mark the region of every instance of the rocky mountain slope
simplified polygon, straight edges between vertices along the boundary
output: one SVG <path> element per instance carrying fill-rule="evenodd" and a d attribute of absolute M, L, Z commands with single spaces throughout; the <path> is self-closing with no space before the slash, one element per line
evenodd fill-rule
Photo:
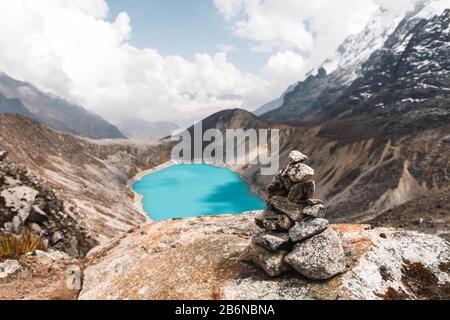
<path fill-rule="evenodd" d="M 280 129 L 280 167 L 285 165 L 289 152 L 298 149 L 311 156 L 307 163 L 316 169 L 317 197 L 325 200 L 328 205 L 329 219 L 335 222 L 362 222 L 373 219 L 387 211 L 431 193 L 443 192 L 444 198 L 448 200 L 448 194 L 450 177 L 447 164 L 450 160 L 450 147 L 448 143 L 450 128 L 448 124 L 436 129 L 425 130 L 413 136 L 406 136 L 401 145 L 395 145 L 391 139 L 383 133 L 383 121 L 362 121 L 356 122 L 344 120 L 322 123 L 307 123 L 297 126 L 265 121 L 243 110 L 228 110 L 211 116 L 203 121 L 203 130 L 217 128 L 224 133 L 226 129 Z M 272 177 L 260 175 L 260 165 L 253 165 L 246 163 L 231 168 L 240 173 L 249 183 L 253 191 L 265 197 L 265 187 Z M 434 224 L 425 231 L 434 234 L 445 234 L 449 232 L 448 224 L 450 218 L 448 214 L 436 216 L 429 214 Z M 401 226 L 415 230 L 416 220 L 413 215 L 405 216 Z M 256 157 L 256 150 L 250 150 L 250 157 Z"/>
<path fill-rule="evenodd" d="M 366 109 L 390 109 L 386 104 L 389 100 L 405 107 L 411 106 L 411 102 L 417 104 L 424 101 L 425 97 L 410 96 L 404 91 L 396 87 L 396 83 L 408 84 L 412 90 L 417 85 L 416 95 L 420 93 L 424 86 L 441 95 L 447 95 L 448 81 L 446 76 L 448 69 L 445 62 L 448 54 L 448 11 L 443 11 L 450 8 L 449 0 L 422 0 L 413 8 L 407 6 L 393 10 L 379 10 L 361 33 L 350 37 L 340 46 L 335 55 L 325 62 L 316 75 L 312 74 L 304 81 L 299 83 L 295 89 L 284 97 L 284 103 L 280 108 L 263 115 L 264 119 L 276 121 L 297 122 L 326 120 L 335 119 L 339 113 L 347 112 L 346 116 L 353 115 L 354 104 L 362 104 Z M 439 83 L 427 83 L 426 76 L 432 78 L 431 73 L 441 79 Z"/>
<path fill-rule="evenodd" d="M 127 184 L 131 176 L 135 174 L 139 169 L 145 169 L 159 164 L 162 160 L 161 156 L 168 153 L 163 144 L 158 146 L 146 144 L 130 143 L 126 141 L 97 141 L 78 138 L 71 135 L 58 132 L 48 128 L 29 118 L 18 115 L 1 114 L 0 119 L 0 149 L 8 152 L 10 161 L 18 165 L 24 166 L 32 173 L 46 182 L 47 188 L 54 189 L 55 195 L 64 202 L 65 212 L 73 214 L 76 220 L 83 221 L 94 239 L 101 241 L 115 236 L 121 232 L 125 232 L 132 226 L 145 222 L 147 218 L 136 204 Z"/>
<path fill-rule="evenodd" d="M 330 213 L 333 221 L 366 221 L 406 203 L 420 199 L 426 195 L 440 194 L 447 200 L 450 181 L 448 167 L 450 152 L 449 104 L 450 100 L 449 31 L 450 10 L 443 10 L 450 5 L 447 1 L 419 1 L 417 7 L 400 9 L 395 15 L 379 12 L 361 34 L 353 36 L 344 43 L 336 55 L 317 72 L 298 84 L 296 88 L 285 96 L 283 106 L 260 117 L 274 128 L 281 128 L 282 158 L 292 149 L 299 149 L 310 155 L 311 165 L 318 169 L 318 195 L 331 204 Z M 427 231 L 438 234 L 448 234 L 449 214 L 431 217 L 432 221 Z M 254 184 L 262 187 L 268 180 L 257 176 L 258 166 L 243 167 L 243 175 Z M 403 215 L 401 225 L 416 229 L 417 213 L 413 215 Z M 285 122 L 286 128 L 277 123 Z"/>
<path fill-rule="evenodd" d="M 11 162 L 6 159 L 6 152 L 0 159 L 0 234 L 7 233 L 19 235 L 27 229 L 46 240 L 49 247 L 65 252 L 74 257 L 85 256 L 87 252 L 98 244 L 91 236 L 84 226 L 83 221 L 78 220 L 73 212 L 67 212 L 63 202 L 56 196 L 55 192 L 47 187 L 44 182 L 30 172 L 24 167 Z"/>
<path fill-rule="evenodd" d="M 18 81 L 5 74 L 0 72 L 0 113 L 15 113 L 32 117 L 42 123 L 54 129 L 72 134 L 95 139 L 102 139 L 109 138 L 120 139 L 125 137 L 117 128 L 99 116 L 80 107 L 69 103 L 64 100 L 41 91 L 27 82 Z M 9 100 L 4 100 L 6 96 Z"/>
<path fill-rule="evenodd" d="M 83 287 L 79 299 L 289 299 L 293 300 L 336 299 L 450 299 L 450 244 L 441 238 L 417 233 L 385 228 L 373 228 L 363 225 L 332 225 L 344 244 L 347 272 L 329 281 L 320 282 L 310 281 L 292 272 L 274 279 L 253 266 L 242 261 L 241 256 L 249 244 L 251 235 L 259 229 L 254 224 L 255 212 L 239 216 L 228 216 L 206 217 L 154 223 L 139 227 L 90 252 L 88 258 L 88 266 L 84 273 Z M 166 270 L 173 270 L 176 265 L 176 271 L 168 275 Z"/>

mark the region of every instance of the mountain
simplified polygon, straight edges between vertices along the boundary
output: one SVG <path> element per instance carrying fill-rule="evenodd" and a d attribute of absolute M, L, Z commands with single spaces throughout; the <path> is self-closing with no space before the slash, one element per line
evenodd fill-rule
<path fill-rule="evenodd" d="M 442 11 L 431 2 L 424 0 L 411 10 L 406 8 L 384 18 L 383 11 L 379 11 L 362 34 L 351 37 L 343 44 L 337 57 L 334 71 L 326 72 L 326 65 L 297 85 L 293 91 L 285 95 L 283 107 L 258 117 L 243 110 L 224 110 L 203 120 L 203 130 L 215 128 L 225 133 L 225 129 L 280 129 L 280 158 L 283 166 L 290 150 L 297 149 L 310 156 L 309 163 L 316 168 L 317 196 L 327 202 L 330 219 L 336 222 L 357 222 L 374 221 L 385 226 L 390 222 L 384 217 L 391 217 L 397 207 L 420 202 L 431 209 L 438 193 L 440 198 L 450 199 L 450 176 L 447 168 L 450 161 L 449 76 L 449 10 Z M 450 237 L 450 215 L 434 215 L 433 211 L 408 215 L 399 213 L 400 223 L 395 225 L 414 230 L 419 230 Z M 246 162 L 231 168 L 240 173 L 254 191 L 265 197 L 265 187 L 272 178 L 259 175 L 261 165 L 253 165 Z M 254 157 L 257 150 L 250 150 L 250 155 Z M 418 226 L 418 221 L 429 221 Z"/>
<path fill-rule="evenodd" d="M 99 116 L 78 106 L 71 104 L 64 100 L 55 96 L 45 93 L 28 83 L 16 80 L 3 73 L 0 73 L 0 94 L 10 100 L 9 105 L 0 97 L 0 112 L 16 113 L 29 116 L 56 130 L 94 139 L 124 139 L 125 137 L 117 128 Z M 16 98 L 16 102 L 10 103 Z"/>
<path fill-rule="evenodd" d="M 414 8 L 406 7 L 391 11 L 381 10 L 377 12 L 364 30 L 359 34 L 351 36 L 342 44 L 334 55 L 324 63 L 316 75 L 311 75 L 304 81 L 299 83 L 293 91 L 287 94 L 281 107 L 262 116 L 263 119 L 274 121 L 297 122 L 328 120 L 335 116 L 337 112 L 330 112 L 335 106 L 343 95 L 348 96 L 346 101 L 341 100 L 341 109 L 357 100 L 367 96 L 358 96 L 358 82 L 360 87 L 364 86 L 359 79 L 364 78 L 376 78 L 381 87 L 387 86 L 386 79 L 393 83 L 397 79 L 379 76 L 386 67 L 392 67 L 391 72 L 401 65 L 399 61 L 389 61 L 390 58 L 401 58 L 403 54 L 407 55 L 410 51 L 408 45 L 410 41 L 416 41 L 411 38 L 413 34 L 420 32 L 420 26 L 425 23 L 429 23 L 429 28 L 422 31 L 422 37 L 429 38 L 438 47 L 441 40 L 446 44 L 445 33 L 445 22 L 433 17 L 442 14 L 445 5 L 450 6 L 447 1 L 424 1 L 418 2 Z M 439 24 L 438 28 L 443 28 L 443 36 L 439 39 L 434 39 L 430 25 Z M 427 57 L 423 56 L 423 63 L 427 63 Z M 391 90 L 390 95 L 395 96 L 396 92 Z M 367 65 L 378 66 L 376 70 Z M 445 54 L 441 53 L 441 59 L 445 58 Z M 384 56 L 384 61 L 380 61 L 380 56 Z M 435 58 L 431 57 L 430 63 Z M 436 59 L 434 62 L 439 63 Z"/>
<path fill-rule="evenodd" d="M 9 162 L 22 166 L 45 182 L 48 189 L 53 190 L 56 196 L 63 201 L 67 214 L 72 216 L 76 220 L 85 223 L 88 231 L 100 242 L 116 236 L 133 226 L 147 221 L 147 216 L 141 210 L 131 194 L 128 183 L 137 171 L 147 169 L 160 164 L 161 160 L 170 152 L 165 149 L 164 144 L 158 145 L 134 142 L 126 140 L 111 140 L 103 141 L 89 140 L 53 130 L 30 118 L 15 114 L 0 114 L 0 151 L 7 151 Z M 0 171 L 0 186 L 4 175 Z"/>
<path fill-rule="evenodd" d="M 251 112 L 257 116 L 260 116 L 264 114 L 274 110 L 277 109 L 283 105 L 285 96 L 294 90 L 296 86 L 296 84 L 288 87 L 288 89 L 284 92 L 283 93 L 281 97 L 270 102 Z"/>
<path fill-rule="evenodd" d="M 129 118 L 125 119 L 121 119 L 116 125 L 129 139 L 141 140 L 145 140 L 150 142 L 154 142 L 158 141 L 163 138 L 171 135 L 175 130 L 179 129 L 179 126 L 177 124 L 170 122 L 149 122 L 139 118 Z"/>
<path fill-rule="evenodd" d="M 2 94 L 0 92 L 0 113 L 12 113 L 19 114 L 33 118 L 34 116 L 22 103 L 19 99 L 10 99 L 6 97 Z"/>

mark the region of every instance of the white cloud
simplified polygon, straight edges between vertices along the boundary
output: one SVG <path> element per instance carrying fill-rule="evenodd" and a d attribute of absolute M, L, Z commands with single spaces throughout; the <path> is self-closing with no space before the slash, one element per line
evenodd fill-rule
<path fill-rule="evenodd" d="M 285 90 L 287 86 L 296 82 L 303 77 L 305 62 L 304 58 L 300 55 L 288 50 L 277 53 L 271 56 L 268 61 L 264 67 L 263 71 L 266 76 L 280 86 L 278 89 L 281 90 Z"/>
<path fill-rule="evenodd" d="M 242 72 L 227 59 L 227 53 L 240 49 L 228 44 L 217 44 L 218 53 L 214 55 L 198 53 L 191 62 L 180 56 L 163 56 L 154 49 L 137 49 L 128 42 L 131 34 L 130 17 L 125 13 L 119 14 L 113 22 L 107 21 L 108 7 L 106 0 L 0 0 L 0 70 L 86 107 L 111 120 L 132 114 L 150 120 L 167 120 L 184 121 L 198 119 L 221 109 L 239 107 L 257 107 L 279 95 L 289 85 L 304 78 L 304 74 L 324 61 L 348 35 L 361 31 L 373 12 L 381 6 L 398 8 L 419 0 L 318 0 L 312 1 L 290 0 L 214 0 L 218 10 L 231 25 L 236 35 L 249 41 L 254 50 L 270 52 L 271 56 L 258 73 L 251 74 Z"/>
<path fill-rule="evenodd" d="M 193 61 L 189 61 L 179 56 L 163 56 L 153 49 L 139 50 L 128 43 L 131 32 L 130 19 L 126 13 L 120 13 L 113 22 L 107 22 L 108 8 L 105 0 L 12 0 L 0 0 L 0 69 L 14 77 L 28 81 L 43 89 L 67 98 L 88 108 L 111 120 L 130 114 L 140 116 L 149 120 L 180 120 L 197 119 L 224 108 L 256 106 L 268 99 L 266 82 L 255 75 L 243 73 L 227 60 L 226 52 L 213 55 L 197 53 Z"/>
<path fill-rule="evenodd" d="M 412 8 L 417 2 L 434 0 L 316 0 L 312 1 L 292 0 L 215 0 L 215 5 L 226 20 L 231 23 L 234 34 L 243 39 L 251 41 L 253 50 L 268 52 L 272 54 L 263 70 L 266 75 L 270 75 L 276 82 L 271 85 L 276 86 L 281 83 L 288 85 L 304 79 L 304 75 L 324 62 L 327 58 L 331 57 L 339 45 L 349 36 L 363 30 L 372 15 L 381 8 L 395 11 L 399 11 L 407 7 Z"/>

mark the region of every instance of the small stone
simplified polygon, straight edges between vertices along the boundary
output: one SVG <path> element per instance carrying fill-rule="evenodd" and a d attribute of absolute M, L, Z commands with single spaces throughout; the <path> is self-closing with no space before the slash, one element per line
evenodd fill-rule
<path fill-rule="evenodd" d="M 269 200 L 269 204 L 273 207 L 287 215 L 288 217 L 294 221 L 300 221 L 304 219 L 303 208 L 300 206 L 290 201 L 288 198 L 279 196 L 275 196 Z"/>
<path fill-rule="evenodd" d="M 264 222 L 267 220 L 272 220 L 277 221 L 278 219 L 278 214 L 275 212 L 271 210 L 266 210 L 261 213 L 256 215 L 255 220 L 256 225 L 261 228 L 265 228 Z"/>
<path fill-rule="evenodd" d="M 327 280 L 332 278 L 335 276 L 344 272 L 346 268 L 345 254 L 338 234 L 333 230 L 328 228 L 327 230 L 299 244 L 295 247 L 293 252 L 286 256 L 285 261 L 298 272 L 307 278 L 313 280 Z"/>
<path fill-rule="evenodd" d="M 314 206 L 319 204 L 323 204 L 325 203 L 321 200 L 317 199 L 307 199 L 305 202 L 306 205 L 309 206 Z"/>
<path fill-rule="evenodd" d="M 79 256 L 78 245 L 78 239 L 77 241 L 76 237 L 72 237 L 70 241 L 70 246 L 67 250 L 67 252 L 70 256 L 74 257 L 78 257 Z"/>
<path fill-rule="evenodd" d="M 8 156 L 8 152 L 6 151 L 0 151 L 0 161 L 4 161 L 7 157 Z"/>
<path fill-rule="evenodd" d="M 315 218 L 324 218 L 326 215 L 326 210 L 324 205 L 320 204 L 317 205 L 308 207 L 306 207 L 303 211 L 303 213 L 308 216 Z"/>
<path fill-rule="evenodd" d="M 272 252 L 258 245 L 253 244 L 247 248 L 242 257 L 242 260 L 248 261 L 253 263 L 261 268 L 269 275 L 273 277 L 280 276 L 284 272 L 288 270 L 288 266 L 285 264 L 284 260 L 288 252 L 282 251 Z"/>
<path fill-rule="evenodd" d="M 278 172 L 272 180 L 270 184 L 266 187 L 268 194 L 269 192 L 269 197 L 279 195 L 283 196 L 287 196 L 288 192 L 281 176 L 281 172 Z"/>
<path fill-rule="evenodd" d="M 265 219 L 262 223 L 262 228 L 268 231 L 286 231 L 293 227 L 294 223 L 290 218 L 283 214 L 278 214 L 276 220 L 270 219 Z"/>
<path fill-rule="evenodd" d="M 5 262 L 1 263 L 0 264 L 0 279 L 4 279 L 15 273 L 21 269 L 21 266 L 18 261 L 14 260 L 6 260 Z"/>
<path fill-rule="evenodd" d="M 292 228 L 290 229 L 289 233 L 290 239 L 294 242 L 299 242 L 321 233 L 328 228 L 329 221 L 325 219 L 317 218 L 319 219 L 311 219 L 298 223 Z"/>
<path fill-rule="evenodd" d="M 49 219 L 47 214 L 38 207 L 34 205 L 31 209 L 30 214 L 27 220 L 28 222 L 37 223 L 43 223 L 43 222 L 48 220 Z"/>
<path fill-rule="evenodd" d="M 281 230 L 288 230 L 294 226 L 294 222 L 287 216 L 283 214 L 280 214 L 278 219 L 278 223 L 280 227 Z"/>
<path fill-rule="evenodd" d="M 309 199 L 310 199 L 314 197 L 315 189 L 316 189 L 315 182 L 311 180 L 310 180 L 303 183 L 299 183 L 293 186 L 290 191 L 288 198 L 291 202 L 293 202 L 297 204 L 304 203 Z"/>
<path fill-rule="evenodd" d="M 299 151 L 293 150 L 295 151 L 290 152 L 289 157 L 289 163 L 293 164 L 298 163 L 300 163 L 308 160 L 308 157 Z"/>
<path fill-rule="evenodd" d="M 283 232 L 264 231 L 253 236 L 252 241 L 254 244 L 259 245 L 270 251 L 276 251 L 282 249 L 290 242 L 290 238 L 288 234 Z"/>
<path fill-rule="evenodd" d="M 55 244 L 62 240 L 63 238 L 62 234 L 60 233 L 62 232 L 56 231 L 53 235 L 51 241 L 52 239 L 52 243 Z"/>
<path fill-rule="evenodd" d="M 40 235 L 42 235 L 44 232 L 40 226 L 39 225 L 35 223 L 31 223 L 30 225 L 29 223 L 29 227 L 31 231 L 35 234 Z"/>
<path fill-rule="evenodd" d="M 289 168 L 286 173 L 289 178 L 291 182 L 296 183 L 304 182 L 312 179 L 315 173 L 314 169 L 313 169 L 307 165 L 302 163 L 297 163 Z"/>

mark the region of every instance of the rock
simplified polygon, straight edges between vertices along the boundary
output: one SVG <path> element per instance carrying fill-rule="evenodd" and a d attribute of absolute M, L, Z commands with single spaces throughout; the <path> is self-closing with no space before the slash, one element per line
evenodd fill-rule
<path fill-rule="evenodd" d="M 0 151 L 0 161 L 4 161 L 7 157 L 8 156 L 8 152 L 6 151 Z"/>
<path fill-rule="evenodd" d="M 40 235 L 42 236 L 44 233 L 43 229 L 37 224 L 35 223 L 30 223 L 29 226 L 30 230 L 35 234 Z"/>
<path fill-rule="evenodd" d="M 78 257 L 79 256 L 78 245 L 78 241 L 75 236 L 70 239 L 70 245 L 68 249 L 67 248 L 67 252 L 70 256 L 74 257 Z"/>
<path fill-rule="evenodd" d="M 307 199 L 305 202 L 306 205 L 309 206 L 314 206 L 319 204 L 323 204 L 325 203 L 321 200 L 317 199 Z"/>
<path fill-rule="evenodd" d="M 271 210 L 266 210 L 261 213 L 257 214 L 255 217 L 255 224 L 261 228 L 265 229 L 265 222 L 269 220 L 276 221 L 278 221 L 278 214 L 275 212 Z"/>
<path fill-rule="evenodd" d="M 308 160 L 308 157 L 302 153 L 294 150 L 295 151 L 290 152 L 289 157 L 289 163 L 291 164 L 300 163 Z"/>
<path fill-rule="evenodd" d="M 310 180 L 303 183 L 299 183 L 293 186 L 290 191 L 288 197 L 289 200 L 297 204 L 305 203 L 308 199 L 310 199 L 314 197 L 315 189 L 315 182 L 311 180 Z"/>
<path fill-rule="evenodd" d="M 288 234 L 284 232 L 280 232 L 264 231 L 253 236 L 252 241 L 255 244 L 263 247 L 268 250 L 272 251 L 276 251 L 284 248 L 288 244 L 290 243 L 290 238 Z"/>
<path fill-rule="evenodd" d="M 313 169 L 307 165 L 302 163 L 298 163 L 288 168 L 286 174 L 292 183 L 298 183 L 307 181 L 312 179 L 315 173 L 314 169 Z"/>
<path fill-rule="evenodd" d="M 294 227 L 290 229 L 289 233 L 290 239 L 294 242 L 299 242 L 321 233 L 328 227 L 329 221 L 325 219 L 317 218 L 319 219 L 309 219 L 299 223 L 296 223 Z"/>
<path fill-rule="evenodd" d="M 281 230 L 288 230 L 294 226 L 294 221 L 287 216 L 288 215 L 280 214 L 278 220 L 278 224 Z"/>
<path fill-rule="evenodd" d="M 325 218 L 326 214 L 326 210 L 324 205 L 320 204 L 317 204 L 317 205 L 304 208 L 303 213 L 304 214 L 307 216 L 315 218 Z"/>
<path fill-rule="evenodd" d="M 32 206 L 29 216 L 27 220 L 28 222 L 41 224 L 49 219 L 48 215 L 38 207 L 34 205 L 35 206 Z"/>
<path fill-rule="evenodd" d="M 268 201 L 268 204 L 272 207 L 282 212 L 288 216 L 288 217 L 294 221 L 299 221 L 303 220 L 305 216 L 303 213 L 303 208 L 300 206 L 290 201 L 288 198 L 279 196 L 275 196 Z"/>
<path fill-rule="evenodd" d="M 330 225 L 329 229 L 335 230 L 342 241 L 349 270 L 330 281 L 315 282 L 291 273 L 275 278 L 270 278 L 261 270 L 249 264 L 239 263 L 239 257 L 248 247 L 251 236 L 259 230 L 254 223 L 254 213 L 249 214 L 206 217 L 158 222 L 142 225 L 137 229 L 94 248 L 87 257 L 82 290 L 78 298 L 84 300 L 159 300 L 181 300 L 185 299 L 206 300 L 279 300 L 361 300 L 450 298 L 450 275 L 447 267 L 450 261 L 450 243 L 439 237 L 403 230 L 383 228 L 371 228 L 365 225 Z M 167 273 L 176 266 L 176 272 Z M 385 234 L 387 239 L 381 238 L 379 234 Z M 147 252 L 142 251 L 143 245 Z"/>
<path fill-rule="evenodd" d="M 256 265 L 263 269 L 267 274 L 273 277 L 280 276 L 284 272 L 288 270 L 288 268 L 285 263 L 284 260 L 288 252 L 283 251 L 279 251 L 273 252 L 266 249 L 258 245 L 252 244 L 247 249 L 243 254 L 242 260 L 252 262 Z"/>
<path fill-rule="evenodd" d="M 60 231 L 56 231 L 53 235 L 51 239 L 51 243 L 53 244 L 57 244 L 59 242 L 63 239 L 63 237 Z"/>
<path fill-rule="evenodd" d="M 16 213 L 15 217 L 13 218 L 12 225 L 12 230 L 14 233 L 18 233 L 19 229 L 27 219 L 30 213 L 31 208 L 39 192 L 27 186 L 22 186 L 3 190 L 0 194 L 0 196 L 4 199 L 5 203 L 5 207 Z"/>
<path fill-rule="evenodd" d="M 334 230 L 329 229 L 295 246 L 293 253 L 292 251 L 284 260 L 298 272 L 309 279 L 316 280 L 328 280 L 345 271 L 346 267 L 346 263 L 344 251 L 341 241 L 337 233 Z"/>
<path fill-rule="evenodd" d="M 283 214 L 267 209 L 263 213 L 259 214 L 255 217 L 255 222 L 257 226 L 263 229 L 270 231 L 279 231 L 288 230 L 295 224 L 290 218 Z"/>
<path fill-rule="evenodd" d="M 5 262 L 1 263 L 0 264 L 0 279 L 4 279 L 15 273 L 21 269 L 21 266 L 18 261 L 14 260 L 6 260 Z"/>
<path fill-rule="evenodd" d="M 262 228 L 269 231 L 288 231 L 294 224 L 294 223 L 290 218 L 283 214 L 279 214 L 277 217 L 277 220 L 271 220 L 267 219 L 263 221 L 263 226 Z"/>
<path fill-rule="evenodd" d="M 281 175 L 281 171 L 277 173 L 269 184 L 266 189 L 270 197 L 278 195 L 282 196 L 286 196 L 288 195 L 288 191 L 286 188 Z"/>

